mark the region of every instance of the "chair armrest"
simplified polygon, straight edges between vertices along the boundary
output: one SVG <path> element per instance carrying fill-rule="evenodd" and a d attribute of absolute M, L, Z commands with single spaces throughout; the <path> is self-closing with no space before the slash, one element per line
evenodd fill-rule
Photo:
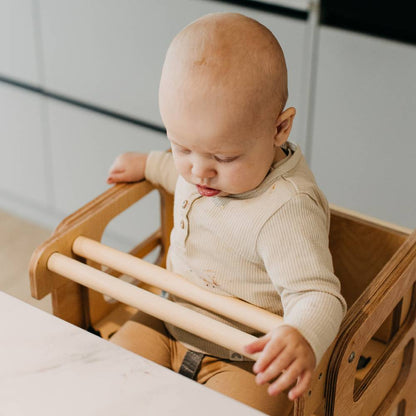
<path fill-rule="evenodd" d="M 47 261 L 52 253 L 57 252 L 64 254 L 70 257 L 76 257 L 72 252 L 72 243 L 76 237 L 82 235 L 100 241 L 103 233 L 106 227 L 111 220 L 129 207 L 134 203 L 156 188 L 146 180 L 140 182 L 119 184 L 109 189 L 99 196 L 63 220 L 58 226 L 50 238 L 35 250 L 31 258 L 29 268 L 31 291 L 32 296 L 37 299 L 41 299 L 53 290 L 58 288 L 64 284 L 66 280 L 62 277 L 50 272 L 47 268 Z"/>

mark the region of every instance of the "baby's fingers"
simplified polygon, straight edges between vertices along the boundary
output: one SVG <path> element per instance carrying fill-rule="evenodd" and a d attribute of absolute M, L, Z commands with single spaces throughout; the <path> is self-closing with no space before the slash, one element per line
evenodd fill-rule
<path fill-rule="evenodd" d="M 268 342 L 270 337 L 266 335 L 251 343 L 245 346 L 244 348 L 247 353 L 254 354 L 254 353 L 263 351 L 263 350 L 265 346 Z"/>
<path fill-rule="evenodd" d="M 268 391 L 269 395 L 276 395 L 282 392 L 292 386 L 297 380 L 300 374 L 300 368 L 296 365 L 296 361 L 286 370 L 284 370 L 282 374 L 269 386 Z"/>
<path fill-rule="evenodd" d="M 109 175 L 107 179 L 107 183 L 110 184 L 121 182 L 125 182 L 126 180 L 126 175 L 124 171 L 116 171 L 112 170 L 114 171 L 110 171 Z"/>
<path fill-rule="evenodd" d="M 260 373 L 264 371 L 275 361 L 280 361 L 282 357 L 278 356 L 284 351 L 285 347 L 284 343 L 279 338 L 273 337 L 269 337 L 265 340 L 268 341 L 252 369 L 256 373 Z M 274 371 L 279 370 L 276 374 L 277 376 L 285 366 L 278 369 L 273 367 Z M 289 365 L 291 361 L 285 364 Z"/>
<path fill-rule="evenodd" d="M 256 377 L 256 381 L 258 384 L 262 384 L 270 382 L 278 377 L 285 372 L 288 367 L 292 364 L 293 358 L 287 354 L 280 354 L 273 360 L 262 370 L 258 373 Z"/>
<path fill-rule="evenodd" d="M 288 395 L 288 396 L 290 400 L 294 400 L 301 396 L 306 392 L 309 387 L 312 377 L 312 372 L 310 371 L 305 371 L 298 379 L 297 385 L 293 387 L 290 391 Z"/>

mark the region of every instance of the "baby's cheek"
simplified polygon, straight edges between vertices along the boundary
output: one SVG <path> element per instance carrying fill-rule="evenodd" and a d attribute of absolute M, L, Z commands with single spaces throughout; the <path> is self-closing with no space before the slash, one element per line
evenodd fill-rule
<path fill-rule="evenodd" d="M 258 184 L 256 178 L 248 172 L 244 170 L 240 171 L 235 171 L 229 178 L 231 184 L 236 193 L 241 193 L 249 191 L 255 188 Z"/>
<path fill-rule="evenodd" d="M 176 170 L 177 168 L 178 173 L 186 179 L 190 171 L 190 164 L 186 162 L 187 161 L 182 158 L 176 158 L 174 159 Z"/>
<path fill-rule="evenodd" d="M 229 187 L 238 190 L 240 193 L 240 189 L 246 182 L 245 172 L 240 170 L 232 170 L 228 171 L 223 174 L 223 178 L 229 186 Z"/>

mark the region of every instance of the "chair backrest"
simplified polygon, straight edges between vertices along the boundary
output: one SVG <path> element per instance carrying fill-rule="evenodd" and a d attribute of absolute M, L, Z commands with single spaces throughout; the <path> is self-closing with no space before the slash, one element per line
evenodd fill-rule
<path fill-rule="evenodd" d="M 342 293 L 350 307 L 404 242 L 410 233 L 403 229 L 365 217 L 360 218 L 357 213 L 353 214 L 339 208 L 331 207 L 330 240 L 329 244 L 333 260 L 335 273 L 341 282 Z"/>
<path fill-rule="evenodd" d="M 337 207 L 331 207 L 331 220 L 329 246 L 333 259 L 335 273 L 340 280 L 342 293 L 349 308 L 354 303 L 406 240 L 411 232 L 410 230 L 390 224 Z M 386 320 L 376 333 L 374 339 L 385 343 L 389 341 L 403 321 L 410 306 L 412 295 L 410 291 L 396 309 Z"/>

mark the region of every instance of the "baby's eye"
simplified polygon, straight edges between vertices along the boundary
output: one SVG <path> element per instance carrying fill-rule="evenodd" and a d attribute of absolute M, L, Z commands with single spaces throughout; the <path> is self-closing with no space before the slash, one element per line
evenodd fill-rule
<path fill-rule="evenodd" d="M 174 148 L 175 151 L 180 153 L 183 154 L 190 154 L 191 151 L 190 150 L 180 146 L 175 145 Z"/>
<path fill-rule="evenodd" d="M 238 157 L 239 156 L 230 157 L 214 156 L 215 160 L 216 160 L 221 163 L 229 163 L 237 159 Z"/>

